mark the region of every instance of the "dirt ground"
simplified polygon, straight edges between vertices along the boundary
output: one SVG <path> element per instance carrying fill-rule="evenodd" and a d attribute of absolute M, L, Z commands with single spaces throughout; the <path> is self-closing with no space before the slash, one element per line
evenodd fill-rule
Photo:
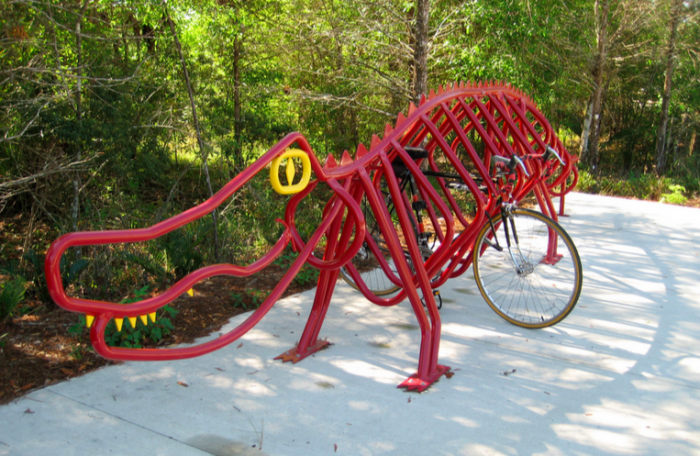
<path fill-rule="evenodd" d="M 53 306 L 48 307 L 36 302 L 28 304 L 30 308 L 25 315 L 0 323 L 0 404 L 4 404 L 35 389 L 81 375 L 105 365 L 114 364 L 92 352 L 87 331 L 77 335 L 69 332 L 69 328 L 79 321 L 79 315 Z M 272 264 L 264 273 L 249 277 L 214 277 L 194 286 L 194 296 L 183 295 L 170 305 L 180 312 L 171 319 L 174 329 L 171 334 L 164 337 L 158 344 L 163 346 L 191 342 L 196 338 L 205 336 L 221 328 L 232 317 L 255 307 L 248 292 L 252 287 L 266 296 L 281 279 L 285 271 L 282 267 Z M 303 285 L 293 282 L 283 296 L 298 293 L 314 286 L 315 282 Z M 233 299 L 232 294 L 238 294 L 241 298 Z"/>

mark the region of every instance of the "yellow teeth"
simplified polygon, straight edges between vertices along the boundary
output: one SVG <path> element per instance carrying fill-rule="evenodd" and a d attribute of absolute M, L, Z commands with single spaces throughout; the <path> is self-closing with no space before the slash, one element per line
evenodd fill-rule
<path fill-rule="evenodd" d="M 194 294 L 193 289 L 189 289 L 187 292 L 187 293 L 191 298 Z"/>
<path fill-rule="evenodd" d="M 140 315 L 139 317 L 141 321 L 144 325 L 147 325 L 148 323 L 148 319 L 147 315 Z"/>
<path fill-rule="evenodd" d="M 96 318 L 92 315 L 87 315 L 87 313 L 85 317 L 86 319 L 86 325 L 89 329 L 90 328 L 94 321 L 94 318 Z"/>
<path fill-rule="evenodd" d="M 153 313 L 149 313 L 148 315 L 152 322 L 155 323 L 156 319 L 156 312 L 151 312 Z"/>
<path fill-rule="evenodd" d="M 135 330 L 136 326 L 137 317 L 128 317 L 128 319 L 133 329 L 134 328 Z"/>
<path fill-rule="evenodd" d="M 122 329 L 123 322 L 123 318 L 114 318 L 115 323 L 117 328 L 117 330 L 119 333 Z"/>

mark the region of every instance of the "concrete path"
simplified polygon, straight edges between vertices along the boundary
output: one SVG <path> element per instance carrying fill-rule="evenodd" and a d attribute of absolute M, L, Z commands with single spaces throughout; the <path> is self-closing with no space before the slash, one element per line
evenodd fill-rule
<path fill-rule="evenodd" d="M 395 386 L 416 370 L 419 339 L 416 322 L 406 303 L 390 309 L 373 306 L 345 284 L 339 283 L 322 334 L 336 345 L 292 366 L 272 359 L 295 344 L 301 334 L 315 290 L 281 300 L 255 330 L 225 349 L 197 359 L 162 363 L 128 363 L 101 369 L 86 376 L 39 390 L 0 408 L 0 455 L 434 455 L 479 455 L 700 454 L 700 234 L 700 210 L 659 204 L 573 193 L 566 201 L 570 218 L 562 220 L 582 255 L 585 277 L 579 305 L 565 321 L 550 329 L 528 331 L 508 324 L 491 311 L 479 295 L 470 272 L 444 286 L 443 331 L 440 361 L 457 371 L 452 379 L 442 379 L 423 394 L 402 392 Z"/>

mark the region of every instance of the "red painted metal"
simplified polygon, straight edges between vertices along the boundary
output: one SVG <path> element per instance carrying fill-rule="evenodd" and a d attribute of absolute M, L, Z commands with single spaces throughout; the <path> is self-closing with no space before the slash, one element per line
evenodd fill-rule
<path fill-rule="evenodd" d="M 318 337 L 331 301 L 340 268 L 345 267 L 364 295 L 379 306 L 393 306 L 408 298 L 420 327 L 421 339 L 417 372 L 398 386 L 422 392 L 451 368 L 438 364 L 441 323 L 433 292 L 448 279 L 464 273 L 471 263 L 473 241 L 489 215 L 496 215 L 502 199 L 515 204 L 533 191 L 543 212 L 553 218 L 558 216 L 550 196 L 561 196 L 560 214 L 563 210 L 563 198 L 577 183 L 576 159 L 568 153 L 532 100 L 512 86 L 500 83 L 474 84 L 460 83 L 423 96 L 418 106 L 411 104 L 407 116 L 400 113 L 394 127 L 387 125 L 383 140 L 374 135 L 370 148 L 359 145 L 354 160 L 345 151 L 339 164 L 331 155 L 323 166 L 300 133 L 291 133 L 204 203 L 149 228 L 100 232 L 77 232 L 62 236 L 53 243 L 46 256 L 45 270 L 50 293 L 55 302 L 65 309 L 95 316 L 90 338 L 96 351 L 105 358 L 127 360 L 169 360 L 199 356 L 230 344 L 255 326 L 273 306 L 305 263 L 321 270 L 313 306 L 298 345 L 276 358 L 296 362 L 328 346 L 329 342 Z M 208 266 L 191 273 L 157 296 L 129 305 L 67 297 L 60 275 L 60 258 L 69 247 L 148 241 L 168 233 L 211 212 L 291 146 L 295 146 L 307 155 L 316 179 L 289 200 L 283 221 L 284 232 L 273 248 L 259 260 L 247 266 L 224 264 Z M 234 330 L 215 339 L 196 346 L 166 349 L 127 349 L 107 346 L 104 334 L 109 319 L 146 315 L 164 306 L 202 280 L 219 275 L 246 276 L 261 271 L 279 257 L 289 244 L 300 254 L 283 278 L 259 308 Z M 403 247 L 381 191 L 388 192 L 393 201 L 404 201 L 405 197 L 391 163 L 398 158 L 402 160 L 412 175 L 440 244 L 425 261 L 412 228 L 417 224 L 410 203 L 395 205 L 396 216 L 405 240 Z M 396 296 L 384 299 L 371 292 L 350 262 L 364 242 L 372 250 L 389 279 L 400 288 Z M 320 182 L 325 182 L 335 194 L 325 207 L 321 224 L 305 242 L 295 226 L 296 207 Z M 473 197 L 475 211 L 471 218 L 463 213 L 443 177 L 438 177 L 435 187 L 422 172 L 420 166 L 423 161 L 430 171 L 457 174 Z M 515 185 L 501 188 L 493 178 L 492 156 L 510 157 L 514 154 L 524 158 L 530 178 L 520 168 L 512 175 Z M 396 269 L 394 274 L 367 230 L 359 202 L 365 197 L 385 239 Z M 548 147 L 556 148 L 566 163 L 542 166 L 537 159 Z M 422 146 L 430 152 L 427 159 L 413 160 L 405 149 L 409 146 Z M 311 254 L 324 236 L 327 240 L 323 259 Z M 470 140 L 470 135 L 479 137 L 484 146 L 481 156 Z M 466 229 L 457 235 L 454 228 L 455 218 Z M 556 261 L 556 249 L 548 253 L 548 261 Z M 425 308 L 421 301 L 418 289 L 423 293 Z M 444 229 L 440 229 L 440 219 L 444 219 Z"/>

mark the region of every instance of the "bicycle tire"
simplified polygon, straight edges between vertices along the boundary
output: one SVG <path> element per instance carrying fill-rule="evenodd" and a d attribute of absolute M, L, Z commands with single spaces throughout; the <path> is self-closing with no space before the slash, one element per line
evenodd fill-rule
<path fill-rule="evenodd" d="M 512 324 L 527 328 L 541 328 L 553 325 L 561 321 L 573 310 L 580 296 L 583 278 L 581 260 L 573 241 L 562 227 L 544 214 L 526 209 L 513 209 L 507 217 L 516 227 L 517 245 L 521 253 L 522 265 L 519 272 L 513 256 L 508 251 L 502 214 L 497 214 L 492 220 L 493 224 L 487 222 L 476 237 L 473 252 L 482 252 L 474 257 L 474 274 L 478 288 L 489 306 L 500 316 Z M 563 256 L 555 262 L 547 261 L 550 236 L 556 235 L 557 254 Z M 502 252 L 493 246 L 500 245 Z M 513 237 L 511 233 L 511 242 L 515 243 Z"/>
<path fill-rule="evenodd" d="M 360 274 L 362 279 L 372 294 L 380 297 L 384 297 L 398 292 L 401 289 L 389 279 L 381 266 L 366 241 L 351 261 Z M 376 220 L 365 195 L 361 203 L 361 208 L 365 217 L 366 229 L 366 236 L 370 236 L 374 241 L 386 260 L 393 273 L 398 277 L 398 273 L 390 254 L 387 244 Z M 340 275 L 349 285 L 357 290 L 360 289 L 346 268 L 342 267 L 340 270 Z"/>

